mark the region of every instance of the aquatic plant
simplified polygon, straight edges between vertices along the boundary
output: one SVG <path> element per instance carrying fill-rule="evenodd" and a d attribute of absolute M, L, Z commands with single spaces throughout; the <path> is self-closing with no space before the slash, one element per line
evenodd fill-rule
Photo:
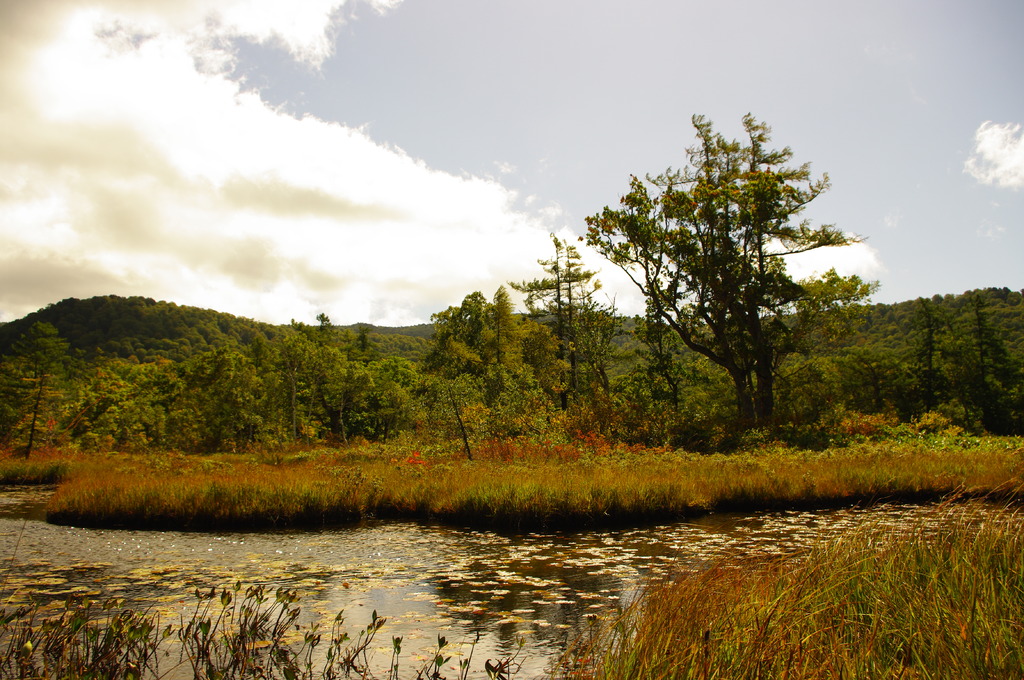
<path fill-rule="evenodd" d="M 135 678 L 158 676 L 160 655 L 158 651 L 165 634 L 158 629 L 158 621 L 145 613 L 123 608 L 124 602 L 114 598 L 100 601 L 81 598 L 68 600 L 63 607 L 52 611 L 28 605 L 0 611 L 0 678 L 49 678 L 112 677 Z"/>
<path fill-rule="evenodd" d="M 154 680 L 167 677 L 193 677 L 197 679 L 328 680 L 375 677 L 371 647 L 387 620 L 373 611 L 370 622 L 352 638 L 346 631 L 343 611 L 336 614 L 329 631 L 322 631 L 320 622 L 301 623 L 298 592 L 283 587 L 272 591 L 261 585 L 246 587 L 237 582 L 233 587 L 195 591 L 196 604 L 190 616 L 182 614 L 178 624 L 164 624 L 157 615 L 127 608 L 124 600 L 73 598 L 56 608 L 28 605 L 0 611 L 0 678 L 118 678 L 128 680 Z M 451 659 L 443 653 L 449 643 L 439 635 L 437 651 L 414 677 L 418 679 L 443 680 L 440 669 Z M 510 679 L 518 653 L 484 663 L 488 678 Z M 398 680 L 401 638 L 392 638 L 393 652 L 386 677 Z M 459 680 L 467 679 L 472 652 L 459 666 Z"/>

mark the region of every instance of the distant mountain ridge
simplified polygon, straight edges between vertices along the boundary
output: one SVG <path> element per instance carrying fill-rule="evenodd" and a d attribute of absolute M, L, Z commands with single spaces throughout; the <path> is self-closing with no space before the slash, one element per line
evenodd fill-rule
<path fill-rule="evenodd" d="M 0 326 L 0 355 L 9 354 L 12 346 L 35 322 L 51 323 L 73 349 L 90 359 L 101 354 L 144 361 L 163 359 L 179 361 L 204 351 L 228 344 L 247 345 L 259 339 L 271 342 L 287 331 L 288 326 L 270 324 L 222 312 L 155 300 L 150 298 L 108 295 L 84 299 L 68 298 Z M 1024 292 L 1003 288 L 984 288 L 953 295 L 936 295 L 927 299 L 931 304 L 955 317 L 963 312 L 973 297 L 981 297 L 986 315 L 1013 355 L 1024 357 Z M 867 304 L 862 321 L 840 347 L 859 347 L 902 352 L 909 347 L 916 311 L 921 305 L 918 299 L 895 303 Z M 404 327 L 385 327 L 368 324 L 352 324 L 338 327 L 356 335 L 365 331 L 376 353 L 382 356 L 401 356 L 414 361 L 424 357 L 434 330 L 431 323 Z M 625 349 L 636 348 L 636 341 L 625 333 L 616 341 Z"/>
<path fill-rule="evenodd" d="M 73 349 L 90 359 L 102 354 L 123 358 L 133 357 L 142 362 L 164 359 L 179 361 L 199 353 L 228 344 L 247 345 L 257 340 L 271 341 L 283 334 L 289 326 L 270 324 L 226 313 L 138 296 L 126 297 L 108 295 L 84 299 L 68 298 L 0 326 L 0 355 L 9 354 L 12 345 L 38 321 L 52 324 Z M 424 352 L 433 328 L 429 323 L 404 329 L 357 324 L 344 327 L 356 333 L 361 325 L 366 327 L 371 342 L 379 347 L 380 353 L 415 358 Z"/>
<path fill-rule="evenodd" d="M 992 327 L 997 330 L 1008 351 L 1024 358 L 1024 290 L 1017 291 L 1006 288 L 990 288 L 972 290 L 959 294 L 935 295 L 929 298 L 923 298 L 888 304 L 879 303 L 867 305 L 862 319 L 852 334 L 841 343 L 841 347 L 856 346 L 881 350 L 902 350 L 909 346 L 914 329 L 914 319 L 924 300 L 945 314 L 951 323 L 960 318 L 966 311 L 973 298 L 980 298 L 983 304 L 983 311 Z"/>

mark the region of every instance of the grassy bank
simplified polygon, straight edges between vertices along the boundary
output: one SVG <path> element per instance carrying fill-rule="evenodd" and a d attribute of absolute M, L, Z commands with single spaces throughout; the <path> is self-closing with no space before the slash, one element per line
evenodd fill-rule
<path fill-rule="evenodd" d="M 563 665 L 564 677 L 612 680 L 623 678 L 802 678 L 1019 678 L 1024 670 L 1024 521 L 1019 515 L 971 514 L 971 506 L 946 506 L 910 532 L 895 533 L 891 530 L 862 531 L 818 548 L 802 558 L 745 569 L 725 566 L 654 585 L 619 619 L 599 629 L 566 654 Z"/>
<path fill-rule="evenodd" d="M 983 439 L 894 443 L 874 442 L 816 453 L 778 448 L 743 454 L 704 456 L 678 452 L 504 444 L 489 455 L 466 461 L 452 449 L 419 450 L 369 445 L 270 459 L 247 456 L 194 457 L 177 455 L 110 456 L 81 464 L 53 497 L 48 512 L 52 522 L 81 525 L 185 528 L 305 526 L 351 521 L 366 517 L 419 518 L 502 527 L 569 527 L 678 518 L 712 511 L 832 506 L 881 500 L 936 499 L 954 493 L 1019 497 L 1024 479 L 1024 446 L 1019 439 Z"/>
<path fill-rule="evenodd" d="M 69 476 L 76 462 L 77 456 L 70 456 L 56 452 L 49 452 L 27 459 L 10 454 L 0 457 L 0 485 L 26 485 L 57 484 Z"/>

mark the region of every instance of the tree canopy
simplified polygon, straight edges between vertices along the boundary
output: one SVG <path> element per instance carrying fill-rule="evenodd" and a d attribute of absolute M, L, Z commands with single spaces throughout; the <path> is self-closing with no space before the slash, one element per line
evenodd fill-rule
<path fill-rule="evenodd" d="M 739 413 L 742 418 L 755 421 L 770 420 L 774 409 L 774 381 L 783 358 L 806 347 L 817 334 L 837 332 L 850 309 L 868 296 L 874 287 L 854 276 L 841 277 L 834 270 L 812 280 L 796 281 L 787 273 L 785 257 L 821 248 L 847 245 L 857 240 L 831 225 L 813 226 L 806 220 L 796 220 L 808 204 L 830 187 L 827 175 L 813 180 L 808 164 L 790 168 L 791 149 L 769 149 L 770 127 L 747 114 L 743 120 L 746 140 L 726 140 L 703 115 L 692 117 L 698 142 L 688 150 L 688 166 L 642 180 L 634 176 L 617 209 L 608 208 L 588 219 L 588 243 L 626 272 L 647 298 L 648 317 L 671 328 L 687 347 L 729 372 Z"/>

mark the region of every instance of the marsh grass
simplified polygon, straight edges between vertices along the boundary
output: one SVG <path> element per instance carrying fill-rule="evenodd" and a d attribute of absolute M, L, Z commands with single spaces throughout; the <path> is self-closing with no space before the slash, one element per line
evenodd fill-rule
<path fill-rule="evenodd" d="M 819 453 L 779 448 L 743 454 L 706 456 L 661 450 L 607 449 L 504 445 L 496 455 L 468 460 L 441 448 L 429 450 L 376 446 L 320 450 L 267 463 L 254 456 L 191 457 L 182 455 L 116 456 L 78 467 L 52 498 L 47 513 L 52 523 L 167 528 L 253 528 L 326 525 L 368 518 L 418 518 L 511 528 L 570 527 L 674 519 L 715 511 L 823 507 L 887 500 L 935 500 L 953 493 L 1020 498 L 1024 452 L 1020 440 L 994 438 L 956 443 L 868 443 Z"/>
<path fill-rule="evenodd" d="M 572 647 L 562 660 L 563 677 L 614 680 L 621 678 L 801 678 L 1020 678 L 1024 673 L 1024 519 L 1019 514 L 999 513 L 973 505 L 945 504 L 910 529 L 873 528 L 821 545 L 802 557 L 743 567 L 724 563 L 704 572 L 686 573 L 650 586 L 620 618 L 596 628 Z"/>
<path fill-rule="evenodd" d="M 77 457 L 54 451 L 45 451 L 37 454 L 31 458 L 27 459 L 10 452 L 0 453 L 0 484 L 7 485 L 26 485 L 57 484 L 69 475 L 75 464 Z"/>

